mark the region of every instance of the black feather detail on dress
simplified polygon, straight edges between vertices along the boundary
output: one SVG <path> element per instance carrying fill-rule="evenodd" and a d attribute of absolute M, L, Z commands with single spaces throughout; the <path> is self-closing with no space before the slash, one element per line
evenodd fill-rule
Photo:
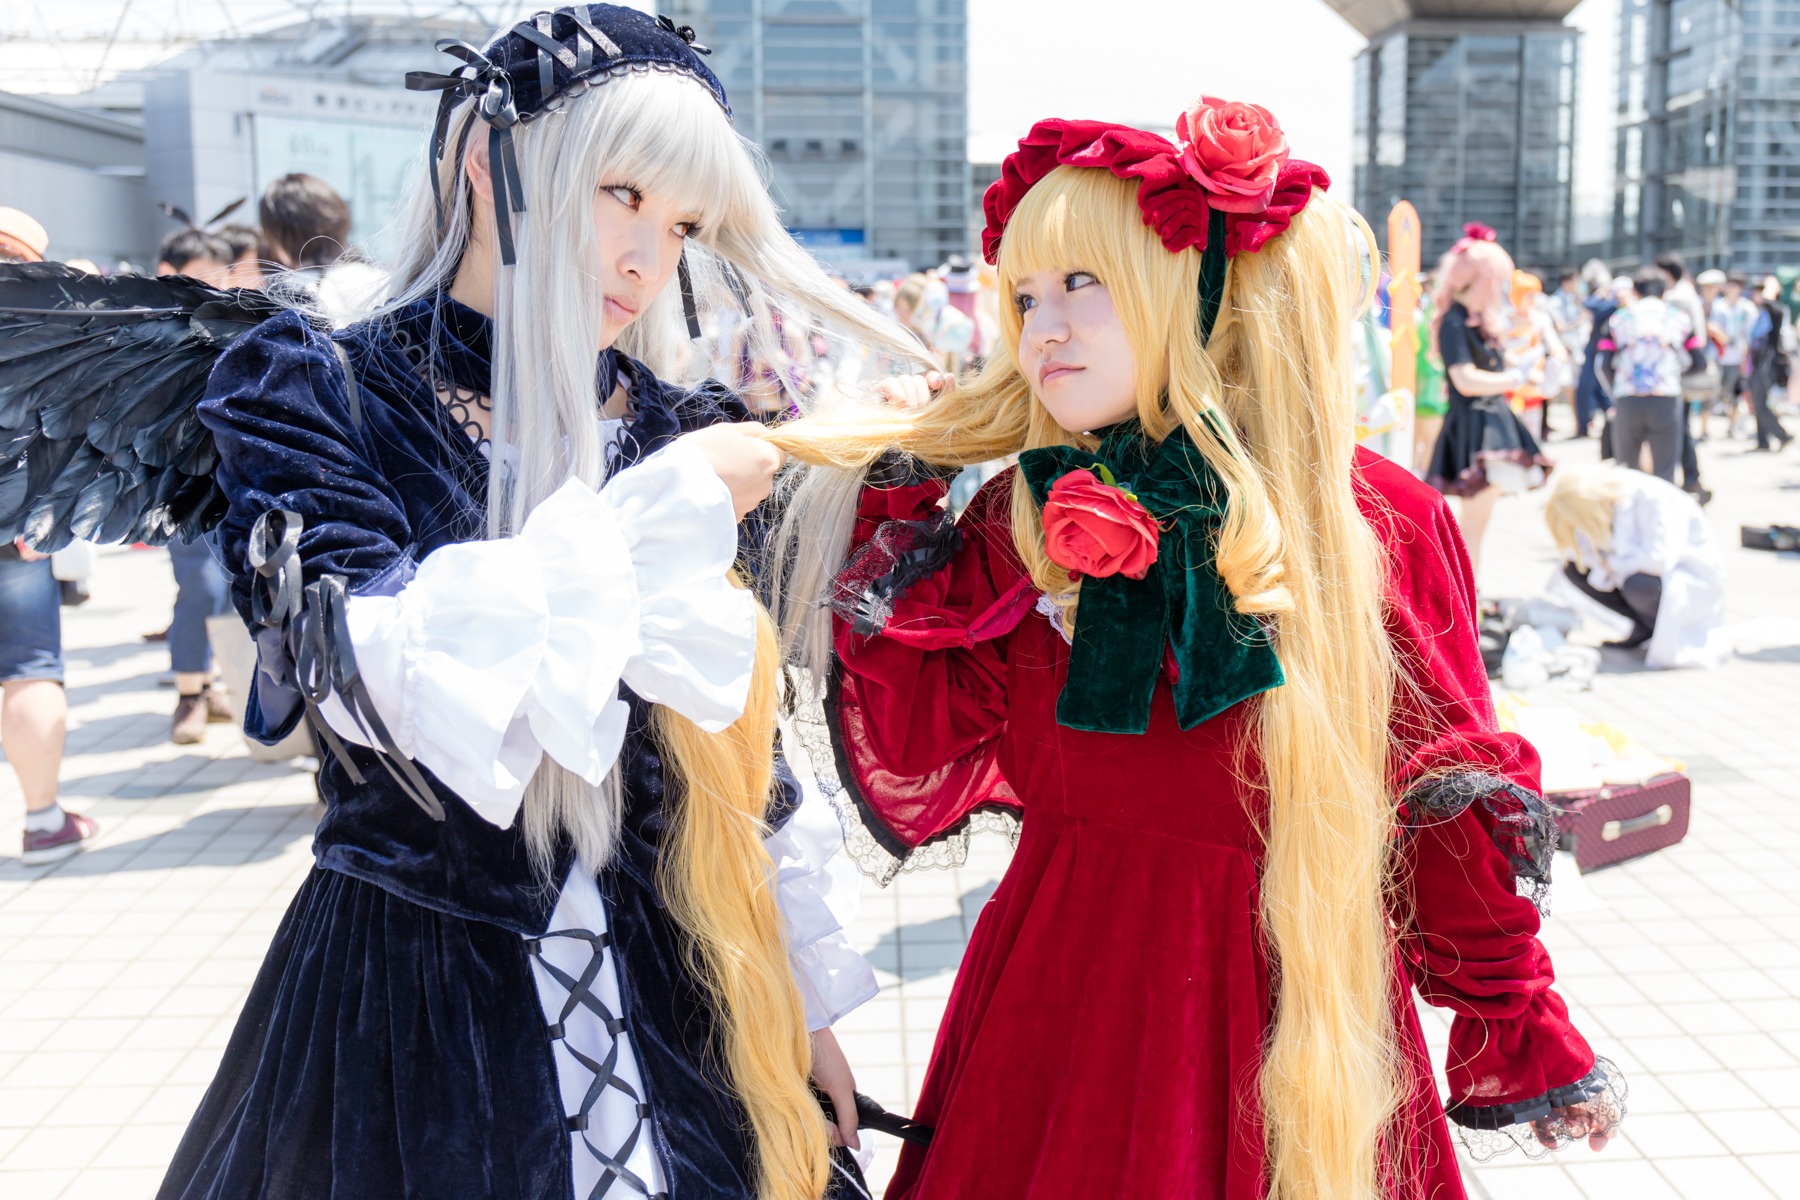
<path fill-rule="evenodd" d="M 0 265 L 0 541 L 21 537 L 43 552 L 58 549 L 78 537 L 100 542 L 139 541 L 156 544 L 205 531 L 223 515 L 224 498 L 210 476 L 217 461 L 211 437 L 195 413 L 213 363 L 230 343 L 282 307 L 258 291 L 216 289 L 184 276 L 95 276 L 55 263 Z"/>

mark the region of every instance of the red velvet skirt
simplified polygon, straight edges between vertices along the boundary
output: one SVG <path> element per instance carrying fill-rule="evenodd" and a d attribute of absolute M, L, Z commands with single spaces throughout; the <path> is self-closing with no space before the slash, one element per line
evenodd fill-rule
<path fill-rule="evenodd" d="M 887 1193 L 889 1200 L 1093 1200 L 1100 1195 L 1165 1200 L 1264 1200 L 1263 1137 L 1254 1089 L 1271 1006 L 1267 965 L 1260 950 L 1255 865 L 1244 851 L 1039 809 L 1028 815 L 1014 862 L 978 921 L 949 1003 L 914 1116 L 936 1130 L 930 1148 L 905 1147 Z M 1396 1200 L 1462 1200 L 1464 1192 L 1408 986 L 1401 982 L 1395 1022 L 1416 1083 L 1401 1121 L 1392 1192 Z"/>

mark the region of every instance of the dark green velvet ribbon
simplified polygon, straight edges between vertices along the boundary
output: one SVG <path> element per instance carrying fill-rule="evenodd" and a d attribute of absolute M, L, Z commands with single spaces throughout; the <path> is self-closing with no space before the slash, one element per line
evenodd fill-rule
<path fill-rule="evenodd" d="M 1157 679 L 1170 649 L 1178 672 L 1173 688 L 1176 717 L 1186 731 L 1248 698 L 1284 684 L 1284 674 L 1266 630 L 1256 618 L 1238 612 L 1216 566 L 1216 545 L 1227 502 L 1224 485 L 1180 426 L 1160 443 L 1151 441 L 1134 420 L 1108 430 L 1097 452 L 1064 446 L 1027 450 L 1020 455 L 1019 468 L 1041 506 L 1055 481 L 1070 471 L 1102 466 L 1155 517 L 1161 531 L 1157 559 L 1141 581 L 1118 575 L 1082 579 L 1067 679 L 1057 705 L 1057 723 L 1077 730 L 1129 734 L 1146 732 Z"/>
<path fill-rule="evenodd" d="M 1206 347 L 1222 307 L 1227 267 L 1226 243 L 1227 239 L 1225 213 L 1214 208 L 1209 215 L 1208 240 L 1202 255 L 1199 277 L 1199 303 L 1200 345 Z"/>

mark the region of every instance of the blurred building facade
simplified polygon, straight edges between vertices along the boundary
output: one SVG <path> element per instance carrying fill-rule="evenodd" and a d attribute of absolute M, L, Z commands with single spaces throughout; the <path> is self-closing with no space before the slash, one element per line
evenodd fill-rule
<path fill-rule="evenodd" d="M 122 261 L 144 266 L 155 245 L 155 223 L 146 185 L 143 130 L 138 124 L 112 116 L 76 111 L 43 100 L 0 92 L 0 204 L 24 210 L 43 223 L 50 237 L 49 255 L 55 259 L 86 258 L 109 269 Z"/>
<path fill-rule="evenodd" d="M 739 130 L 765 149 L 783 219 L 802 244 L 852 277 L 905 265 L 924 268 L 969 250 L 970 167 L 967 161 L 967 20 L 965 0 L 658 0 L 657 11 L 694 27 L 730 96 Z"/>
<path fill-rule="evenodd" d="M 1643 260 L 1665 251 L 1680 251 L 1693 266 L 1763 271 L 1800 261 L 1800 0 L 1621 0 L 1620 13 L 1614 210 L 1609 254 L 1622 261 Z"/>
<path fill-rule="evenodd" d="M 258 36 L 206 42 L 160 65 L 144 82 L 145 160 L 151 199 L 177 204 L 200 220 L 240 197 L 255 199 L 270 181 L 300 171 L 324 179 L 351 203 L 353 243 L 378 255 L 389 249 L 383 238 L 408 183 L 417 177 L 423 145 L 436 110 L 437 94 L 405 91 L 403 80 L 407 69 L 443 69 L 443 58 L 432 46 L 439 36 L 482 40 L 488 31 L 467 21 L 407 21 L 387 16 L 302 22 Z"/>
<path fill-rule="evenodd" d="M 1424 258 L 1431 260 L 1449 248 L 1469 220 L 1491 225 L 1520 265 L 1549 269 L 1567 262 L 1572 238 L 1573 164 L 1578 32 L 1562 24 L 1576 0 L 1328 0 L 1331 6 L 1371 41 L 1356 60 L 1352 149 L 1354 202 L 1384 241 L 1387 213 L 1399 199 L 1411 200 L 1421 216 Z"/>

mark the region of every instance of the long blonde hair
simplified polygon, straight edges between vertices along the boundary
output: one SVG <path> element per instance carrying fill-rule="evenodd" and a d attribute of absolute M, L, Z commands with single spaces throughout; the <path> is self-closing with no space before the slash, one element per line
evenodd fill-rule
<path fill-rule="evenodd" d="M 596 418 L 595 365 L 601 350 L 602 299 L 589 268 L 600 252 L 590 206 L 599 186 L 626 182 L 691 203 L 701 220 L 685 251 L 702 313 L 717 307 L 747 307 L 755 346 L 774 346 L 771 313 L 780 308 L 794 326 L 821 319 L 903 359 L 913 357 L 913 340 L 832 281 L 783 229 L 752 147 L 736 133 L 708 90 L 677 73 L 646 70 L 621 74 L 513 132 L 529 209 L 516 220 L 517 266 L 495 272 L 492 437 L 517 449 L 517 460 L 495 460 L 488 500 L 489 537 L 515 532 L 533 508 L 571 477 L 600 487 L 607 469 Z M 762 616 L 750 705 L 744 718 L 720 734 L 707 733 L 659 705 L 652 721 L 677 783 L 670 847 L 658 884 L 693 954 L 696 973 L 718 1009 L 720 1050 L 754 1134 L 755 1169 L 760 1200 L 816 1200 L 827 1184 L 829 1151 L 822 1114 L 808 1087 L 810 1044 L 774 901 L 763 819 L 769 801 L 777 656 L 772 628 Z M 440 224 L 423 168 L 395 242 L 401 254 L 374 319 L 449 288 L 469 240 L 474 209 L 463 163 L 448 154 L 437 167 L 446 213 Z M 546 759 L 527 786 L 522 817 L 527 847 L 542 872 L 566 836 L 588 870 L 607 863 L 617 840 L 621 803 L 617 770 L 599 787 Z M 671 286 L 620 335 L 616 345 L 671 382 L 692 383 L 709 367 L 684 336 L 679 297 Z M 484 135 L 470 100 L 451 116 L 449 144 L 460 145 L 465 127 Z"/>
<path fill-rule="evenodd" d="M 1384 560 L 1376 537 L 1356 507 L 1351 474 L 1355 430 L 1346 329 L 1369 295 L 1357 253 L 1373 256 L 1373 236 L 1353 211 L 1319 194 L 1281 237 L 1231 262 L 1220 318 L 1207 346 L 1197 337 L 1199 253 L 1169 253 L 1141 220 L 1133 184 L 1099 170 L 1057 168 L 1028 192 L 1009 224 L 999 260 L 1002 334 L 983 373 L 952 396 L 915 413 L 865 408 L 801 420 L 773 430 L 770 438 L 801 461 L 826 465 L 810 509 L 791 514 L 778 532 L 777 558 L 798 561 L 788 547 L 838 520 L 828 493 L 890 446 L 934 464 L 966 465 L 1036 446 L 1077 442 L 1035 402 L 1015 358 L 1023 321 L 1007 300 L 1019 275 L 1044 269 L 1092 271 L 1105 284 L 1131 341 L 1138 372 L 1138 415 L 1153 437 L 1182 426 L 1230 491 L 1230 506 L 1218 543 L 1218 567 L 1241 612 L 1258 614 L 1270 625 L 1288 682 L 1257 701 L 1255 744 L 1244 760 L 1267 801 L 1260 912 L 1275 971 L 1275 1011 L 1259 1081 L 1270 1195 L 1281 1200 L 1368 1200 L 1383 1191 L 1388 1130 L 1406 1084 L 1394 1027 L 1394 938 L 1389 922 L 1390 855 L 1389 724 L 1398 665 L 1383 622 Z M 1013 542 L 1037 586 L 1052 595 L 1078 594 L 1078 586 L 1044 554 L 1041 514 L 1017 481 L 1010 500 Z M 793 653 L 817 654 L 817 606 L 797 569 L 775 591 Z"/>

